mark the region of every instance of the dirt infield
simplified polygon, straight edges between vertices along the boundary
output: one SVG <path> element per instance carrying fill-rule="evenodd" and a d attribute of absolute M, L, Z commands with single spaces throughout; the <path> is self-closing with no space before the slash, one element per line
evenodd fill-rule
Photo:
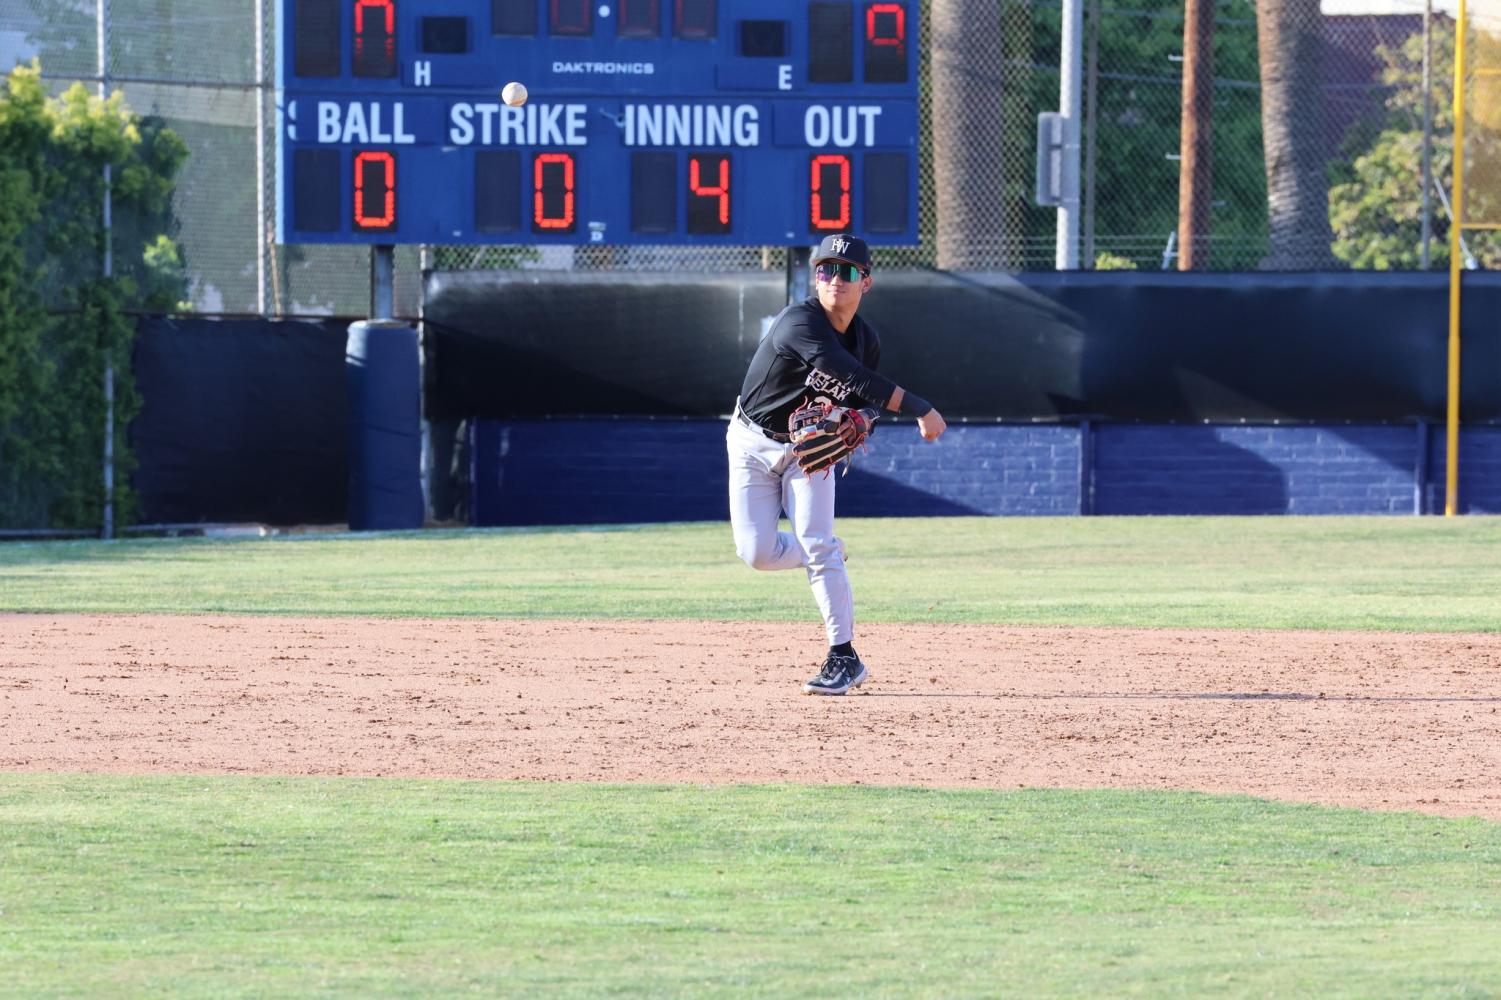
<path fill-rule="evenodd" d="M 862 693 L 846 698 L 801 697 L 799 684 L 816 669 L 819 627 L 703 622 L 328 619 L 89 615 L 0 615 L 0 770 L 151 773 L 319 774 L 651 782 L 825 782 L 1013 788 L 1022 786 L 1196 789 L 1343 805 L 1501 818 L 1501 635 L 1204 631 L 867 625 L 857 643 L 873 674 Z"/>

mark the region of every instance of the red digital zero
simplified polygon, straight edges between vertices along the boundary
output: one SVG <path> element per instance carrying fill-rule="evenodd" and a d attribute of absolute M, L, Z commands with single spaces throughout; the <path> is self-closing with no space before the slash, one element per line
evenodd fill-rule
<path fill-rule="evenodd" d="M 811 159 L 810 198 L 810 227 L 812 231 L 838 231 L 848 228 L 850 223 L 850 189 L 851 167 L 850 157 L 843 154 L 816 154 Z"/>
<path fill-rule="evenodd" d="M 575 160 L 573 154 L 562 152 L 538 153 L 534 160 L 533 179 L 533 229 L 537 232 L 573 232 L 575 228 Z"/>
<path fill-rule="evenodd" d="M 353 219 L 356 229 L 371 231 L 390 231 L 396 228 L 395 156 L 387 151 L 362 151 L 355 154 L 354 162 L 354 210 Z"/>

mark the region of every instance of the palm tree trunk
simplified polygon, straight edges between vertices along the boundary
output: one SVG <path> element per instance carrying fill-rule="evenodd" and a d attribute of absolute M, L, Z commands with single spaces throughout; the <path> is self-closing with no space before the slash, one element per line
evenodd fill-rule
<path fill-rule="evenodd" d="M 1328 183 L 1321 151 L 1321 19 L 1318 0 L 1256 0 L 1262 96 L 1262 117 L 1270 250 L 1260 267 L 1269 270 L 1314 270 L 1338 266 L 1331 252 L 1332 236 L 1328 214 Z"/>
<path fill-rule="evenodd" d="M 1007 230 L 1005 172 L 1006 122 L 1002 104 L 1003 51 L 1001 17 L 996 0 L 933 0 L 930 18 L 930 44 L 932 103 L 932 154 L 937 215 L 936 264 L 941 269 L 966 270 L 1013 266 L 1015 232 Z"/>

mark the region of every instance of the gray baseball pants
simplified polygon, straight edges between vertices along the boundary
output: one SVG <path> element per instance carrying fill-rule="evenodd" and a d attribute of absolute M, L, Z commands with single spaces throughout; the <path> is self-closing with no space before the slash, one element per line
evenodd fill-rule
<path fill-rule="evenodd" d="M 808 580 L 824 622 L 830 646 L 852 641 L 854 620 L 853 598 L 840 544 L 834 534 L 835 476 L 819 473 L 810 477 L 797 465 L 791 446 L 768 438 L 731 417 L 726 440 L 729 468 L 729 509 L 737 555 L 754 569 L 771 571 L 806 567 Z M 779 518 L 785 510 L 791 531 L 779 531 Z"/>

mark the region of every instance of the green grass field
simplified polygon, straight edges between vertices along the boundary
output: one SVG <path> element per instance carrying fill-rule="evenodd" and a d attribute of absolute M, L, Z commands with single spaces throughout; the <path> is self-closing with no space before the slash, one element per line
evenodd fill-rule
<path fill-rule="evenodd" d="M 861 620 L 1072 625 L 1493 631 L 1501 627 L 1501 518 L 954 518 L 923 520 L 847 519 L 842 521 Z M 389 615 L 397 616 L 614 617 L 807 621 L 812 603 L 799 573 L 758 574 L 737 561 L 724 523 L 629 528 L 500 530 L 376 536 L 293 536 L 251 541 L 155 540 L 0 545 L 0 610 Z"/>
<path fill-rule="evenodd" d="M 572 785 L 489 782 L 0 774 L 0 996 L 437 996 L 456 995 L 1059 996 L 1136 995 L 1501 996 L 1501 824 L 1162 792 Z M 1058 624 L 1484 630 L 1501 629 L 1501 520 L 1269 519 L 963 519 L 842 522 L 863 620 Z M 801 574 L 757 574 L 736 562 L 723 524 L 668 527 L 284 538 L 260 541 L 157 540 L 0 545 L 0 610 L 313 614 L 670 617 L 808 620 L 813 613 Z"/>
<path fill-rule="evenodd" d="M 0 785 L 0 827 L 7 831 L 0 875 L 0 992 L 108 995 L 567 995 L 956 996 L 1290 994 L 1333 996 L 1489 995 L 1501 984 L 1495 932 L 1501 917 L 1501 825 L 1180 794 L 1044 791 L 1006 793 L 794 787 L 694 788 L 312 779 L 20 777 Z"/>

